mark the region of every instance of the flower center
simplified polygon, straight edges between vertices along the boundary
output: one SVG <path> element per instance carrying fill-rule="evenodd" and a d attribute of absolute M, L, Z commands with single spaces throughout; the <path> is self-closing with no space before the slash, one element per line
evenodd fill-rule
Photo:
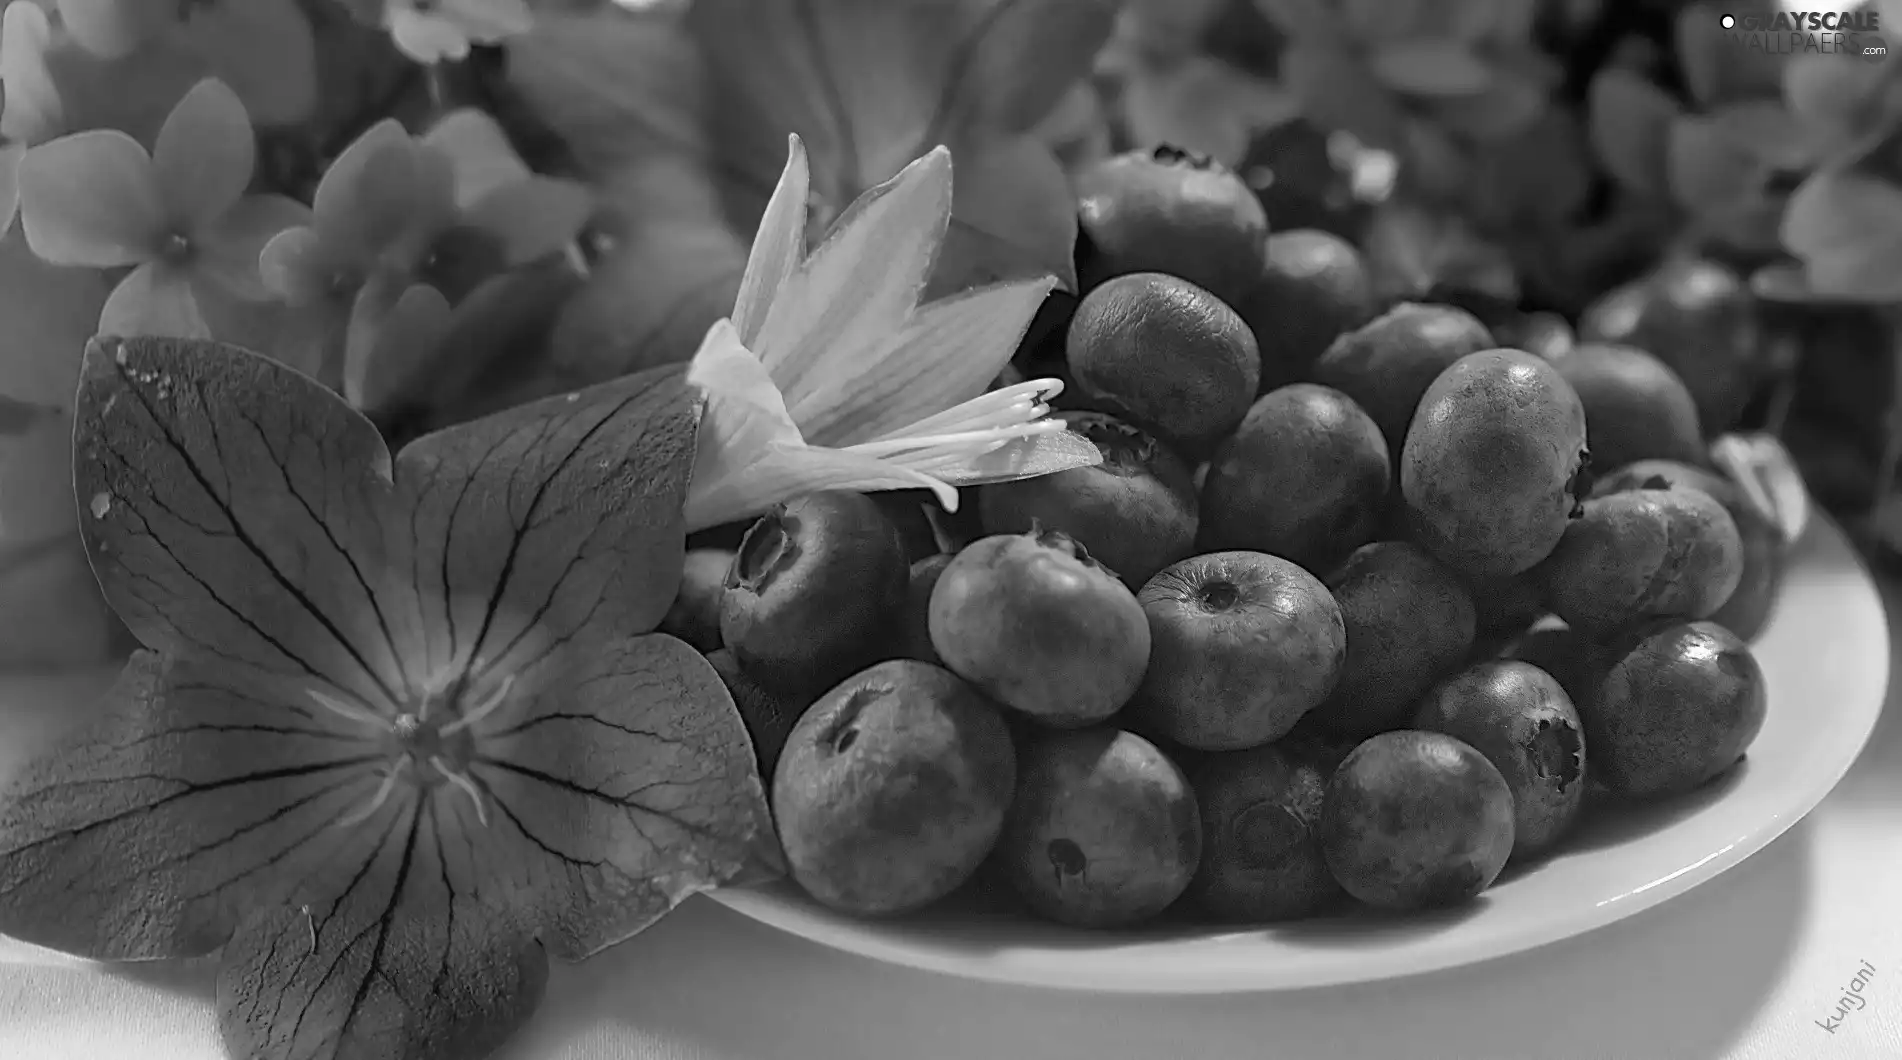
<path fill-rule="evenodd" d="M 181 264 L 189 260 L 194 255 L 194 248 L 190 239 L 182 233 L 173 233 L 165 237 L 158 250 L 159 256 L 164 260 L 173 264 Z"/>
<path fill-rule="evenodd" d="M 379 786 L 367 803 L 338 820 L 338 826 L 352 826 L 372 817 L 387 804 L 401 783 L 425 793 L 447 782 L 473 801 L 479 823 L 487 824 L 486 803 L 481 785 L 471 775 L 468 768 L 478 758 L 474 727 L 508 701 L 514 680 L 512 675 L 483 692 L 462 688 L 460 677 L 435 680 L 393 717 L 350 699 L 339 698 L 327 690 L 311 689 L 308 695 L 321 706 L 371 731 L 388 756 Z M 463 708 L 443 714 L 438 707 L 446 699 L 455 698 Z"/>

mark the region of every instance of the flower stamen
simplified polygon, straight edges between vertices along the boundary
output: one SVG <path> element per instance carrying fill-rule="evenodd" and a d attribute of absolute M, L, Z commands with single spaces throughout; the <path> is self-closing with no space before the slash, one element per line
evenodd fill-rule
<path fill-rule="evenodd" d="M 406 772 L 411 763 L 409 757 L 405 756 L 397 759 L 385 773 L 382 781 L 371 799 L 366 805 L 339 818 L 333 826 L 341 828 L 351 827 L 370 819 L 388 802 L 402 774 Z"/>
<path fill-rule="evenodd" d="M 479 823 L 486 827 L 488 823 L 485 804 L 480 790 L 470 777 L 452 767 L 440 756 L 432 756 L 428 762 L 441 776 L 468 796 L 473 803 Z"/>
<path fill-rule="evenodd" d="M 1039 418 L 1049 413 L 1048 401 L 1064 391 L 1063 381 L 1052 378 L 1040 378 L 989 392 L 916 422 L 884 436 L 889 439 L 906 438 L 1022 423 Z"/>
<path fill-rule="evenodd" d="M 440 728 L 439 735 L 448 736 L 473 726 L 497 710 L 508 701 L 517 676 L 511 673 L 505 676 L 498 686 L 493 689 L 474 708 Z"/>
<path fill-rule="evenodd" d="M 335 696 L 320 688 L 310 687 L 305 690 L 308 697 L 319 706 L 346 719 L 379 731 L 391 730 L 392 724 L 389 718 L 372 710 L 361 702 Z"/>

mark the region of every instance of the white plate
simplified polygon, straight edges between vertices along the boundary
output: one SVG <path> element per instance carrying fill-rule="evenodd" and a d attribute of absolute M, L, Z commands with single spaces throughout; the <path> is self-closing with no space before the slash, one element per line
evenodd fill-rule
<path fill-rule="evenodd" d="M 1470 906 L 1444 914 L 1385 921 L 1361 915 L 1249 930 L 1172 927 L 1133 933 L 1084 933 L 973 906 L 950 908 L 895 922 L 863 922 L 826 911 L 785 882 L 766 889 L 715 892 L 714 899 L 747 916 L 812 941 L 878 960 L 980 980 L 1094 991 L 1146 993 L 1226 993 L 1324 986 L 1410 975 L 1482 961 L 1578 935 L 1643 910 L 1704 883 L 1761 849 L 1815 807 L 1842 777 L 1864 745 L 1884 704 L 1890 642 L 1878 590 L 1838 528 L 1818 518 L 1798 547 L 1775 614 L 1754 648 L 1769 685 L 1769 715 L 1745 762 L 1733 775 L 1690 797 L 1583 829 L 1562 854 L 1525 872 L 1510 873 Z"/>

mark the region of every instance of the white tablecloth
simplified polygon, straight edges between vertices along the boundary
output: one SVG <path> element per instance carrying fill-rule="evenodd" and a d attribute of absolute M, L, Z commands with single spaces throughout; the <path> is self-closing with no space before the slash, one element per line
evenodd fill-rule
<path fill-rule="evenodd" d="M 1902 709 L 1891 709 L 1853 772 L 1817 811 L 1760 854 L 1710 884 L 1605 929 L 1545 948 L 1469 968 L 1383 984 L 1291 994 L 1169 1000 L 1094 997 L 983 985 L 874 964 L 781 935 L 698 898 L 632 942 L 581 967 L 557 969 L 544 1010 L 501 1060 L 1304 1060 L 1895 1060 L 1902 1057 Z M 205 968 L 101 968 L 0 939 L 0 1060 L 221 1060 Z M 0 683 L 0 772 L 25 731 L 76 685 L 69 681 Z M 1864 962 L 1873 967 L 1864 1007 L 1830 1020 Z"/>

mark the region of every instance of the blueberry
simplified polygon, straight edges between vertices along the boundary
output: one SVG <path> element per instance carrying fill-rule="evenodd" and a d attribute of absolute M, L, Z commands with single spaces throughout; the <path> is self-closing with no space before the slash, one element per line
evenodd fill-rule
<path fill-rule="evenodd" d="M 1407 542 L 1391 541 L 1371 543 L 1355 551 L 1327 582 L 1344 616 L 1346 650 L 1340 677 L 1329 699 L 1307 715 L 1318 730 L 1358 740 L 1404 723 L 1415 700 L 1435 682 L 1465 661 L 1475 638 L 1475 611 L 1468 593 L 1453 573 L 1418 547 Z"/>
<path fill-rule="evenodd" d="M 1103 463 L 1034 478 L 980 487 L 978 504 L 986 534 L 1024 533 L 1035 527 L 1060 531 L 1087 544 L 1093 557 L 1133 587 L 1139 587 L 1161 569 L 1193 553 L 1197 524 L 1197 502 L 1190 468 L 1177 455 L 1147 433 L 1103 413 L 1073 412 L 1061 415 L 1071 429 L 1092 441 L 1103 455 Z"/>
<path fill-rule="evenodd" d="M 1128 708 L 1133 719 L 1175 743 L 1198 750 L 1239 750 L 1278 740 L 1333 690 L 1343 665 L 1346 635 L 1340 608 L 1324 585 L 1292 561 L 1262 553 L 1235 551 L 1196 556 L 1161 571 L 1139 594 L 1151 631 L 1151 653 L 1143 682 Z"/>
<path fill-rule="evenodd" d="M 690 549 L 684 556 L 681 583 L 676 599 L 659 626 L 659 631 L 682 639 L 704 654 L 721 648 L 720 616 L 724 592 L 724 581 L 735 554 L 728 549 Z"/>
<path fill-rule="evenodd" d="M 890 915 L 914 910 L 942 898 L 970 878 L 993 849 L 1016 784 L 1016 759 L 1009 732 L 994 707 L 982 695 L 944 669 L 907 659 L 879 663 L 834 688 L 807 711 L 789 737 L 773 778 L 773 811 L 792 876 L 802 888 L 826 906 L 859 915 Z"/>
<path fill-rule="evenodd" d="M 1585 411 L 1588 444 L 1596 466 L 1610 470 L 1639 459 L 1702 460 L 1705 449 L 1695 402 L 1682 379 L 1660 359 L 1634 347 L 1593 343 L 1582 345 L 1552 362 L 1578 395 Z"/>
<path fill-rule="evenodd" d="M 1314 364 L 1311 380 L 1346 393 L 1375 421 L 1394 456 L 1399 454 L 1415 412 L 1429 387 L 1442 372 L 1466 355 L 1494 347 L 1494 338 L 1481 321 L 1465 310 L 1443 305 L 1401 303 L 1360 327 L 1335 339 Z"/>
<path fill-rule="evenodd" d="M 1239 315 L 1215 295 L 1185 280 L 1159 273 L 1138 273 L 1115 278 L 1092 290 L 1080 305 L 1067 337 L 1067 362 L 1074 381 L 1093 406 L 1146 429 L 1189 458 L 1202 459 L 1241 421 L 1259 386 L 1260 361 L 1253 333 Z"/>
<path fill-rule="evenodd" d="M 1630 464 L 1598 479 L 1593 487 L 1596 497 L 1633 489 L 1660 488 L 1697 490 L 1714 498 L 1726 509 L 1739 533 L 1742 549 L 1742 568 L 1738 583 L 1726 602 L 1708 618 L 1748 641 L 1759 635 L 1775 605 L 1787 556 L 1780 529 L 1762 509 L 1753 503 L 1736 483 L 1714 472 L 1695 465 L 1663 460 L 1646 460 Z"/>
<path fill-rule="evenodd" d="M 895 629 L 901 629 L 909 569 L 900 533 L 869 498 L 853 493 L 821 491 L 784 503 L 761 517 L 746 533 L 726 578 L 721 615 L 722 638 L 748 673 L 764 685 L 786 695 L 814 695 L 888 654 Z"/>
<path fill-rule="evenodd" d="M 1701 490 L 1643 489 L 1614 493 L 1585 501 L 1580 516 L 1569 523 L 1556 549 L 1536 570 L 1551 610 L 1571 626 L 1589 635 L 1607 634 L 1651 618 L 1671 616 L 1695 619 L 1708 617 L 1728 600 L 1743 574 L 1743 547 L 1735 522 L 1722 505 Z"/>
<path fill-rule="evenodd" d="M 1265 243 L 1266 264 L 1261 282 L 1253 292 L 1236 305 L 1256 335 L 1262 365 L 1261 384 L 1264 391 L 1304 378 L 1316 360 L 1339 336 L 1364 325 L 1375 316 L 1377 303 L 1365 263 L 1354 245 L 1334 234 L 1313 229 L 1275 231 Z"/>
<path fill-rule="evenodd" d="M 1204 156 L 1165 145 L 1149 150 L 1128 152 L 1104 160 L 1077 175 L 1079 241 L 1083 284 L 1086 290 L 1114 277 L 1143 271 L 1176 275 L 1235 305 L 1255 287 L 1261 275 L 1268 223 L 1259 201 L 1238 174 Z"/>
<path fill-rule="evenodd" d="M 1232 436 L 1215 453 L 1203 491 L 1198 546 L 1205 551 L 1245 549 L 1272 553 L 1292 560 L 1314 571 L 1325 571 L 1376 534 L 1387 508 L 1392 479 L 1387 445 L 1373 419 L 1343 392 L 1314 384 L 1293 384 L 1270 392 L 1256 401 Z"/>
<path fill-rule="evenodd" d="M 1499 770 L 1511 790 L 1515 809 L 1513 860 L 1532 858 L 1550 849 L 1576 821 L 1583 804 L 1588 760 L 1577 709 L 1557 679 L 1536 665 L 1515 659 L 1483 662 L 1437 685 L 1423 700 L 1412 723 L 1415 729 L 1440 732 L 1474 746 Z"/>
<path fill-rule="evenodd" d="M 1761 320 L 1747 282 L 1732 269 L 1713 261 L 1687 258 L 1669 260 L 1651 273 L 1605 294 L 1582 313 L 1578 328 L 1580 341 L 1623 344 L 1650 352 L 1672 368 L 1689 389 L 1697 405 L 1700 427 L 1711 437 L 1734 427 L 1764 374 L 1765 343 L 1761 342 Z"/>
<path fill-rule="evenodd" d="M 721 678 L 741 715 L 753 745 L 761 776 L 770 780 L 788 736 L 811 702 L 809 698 L 783 696 L 762 686 L 745 672 L 732 652 L 723 648 L 707 654 L 707 659 Z"/>
<path fill-rule="evenodd" d="M 1219 921 L 1254 923 L 1288 920 L 1318 914 L 1343 893 L 1323 858 L 1319 829 L 1325 787 L 1333 765 L 1277 744 L 1250 750 L 1211 755 L 1189 772 L 1201 816 L 1203 847 L 1202 862 L 1185 896 L 1205 914 Z"/>
<path fill-rule="evenodd" d="M 1196 797 L 1181 770 L 1153 744 L 1133 734 L 1107 727 L 1042 735 L 1022 750 L 1019 785 L 997 850 L 1013 887 L 1035 913 L 1060 923 L 1091 928 L 1125 927 L 1157 915 L 1174 902 L 1188 886 L 1202 857 L 1202 836 Z"/>
<path fill-rule="evenodd" d="M 1050 726 L 1077 727 L 1100 721 L 1117 712 L 1135 692 L 1148 662 L 1151 640 L 1147 619 L 1134 594 L 1074 540 L 1055 530 L 1028 534 L 987 536 L 959 552 L 940 577 L 929 602 L 929 638 L 946 665 L 1003 704 Z"/>
<path fill-rule="evenodd" d="M 1453 905 L 1468 901 L 1490 886 L 1507 862 L 1515 839 L 1513 795 L 1503 775 L 1481 752 L 1465 742 L 1439 733 L 1402 730 L 1377 735 L 1359 745 L 1331 776 L 1324 796 L 1320 830 L 1325 860 L 1338 881 L 1355 899 L 1385 910 L 1410 910 Z"/>
<path fill-rule="evenodd" d="M 908 584 L 903 652 L 904 657 L 943 666 L 942 660 L 931 643 L 929 628 L 929 604 L 939 580 L 953 558 L 953 553 L 940 553 L 917 561 L 911 565 Z"/>
<path fill-rule="evenodd" d="M 1552 552 L 1570 521 L 1584 487 L 1583 472 L 1588 465 L 1584 411 L 1577 395 L 1551 364 L 1522 351 L 1499 349 L 1467 355 L 1436 378 L 1423 397 L 1407 434 L 1398 474 L 1408 512 L 1410 536 L 1454 568 L 1471 577 L 1499 577 L 1527 571 Z"/>
<path fill-rule="evenodd" d="M 1761 729 L 1766 713 L 1766 684 L 1762 670 L 1745 643 L 1732 632 L 1713 623 L 1665 619 L 1630 632 L 1606 648 L 1610 662 L 1591 701 L 1577 704 L 1596 774 L 1612 791 L 1641 798 L 1663 797 L 1692 790 L 1732 769 Z"/>

